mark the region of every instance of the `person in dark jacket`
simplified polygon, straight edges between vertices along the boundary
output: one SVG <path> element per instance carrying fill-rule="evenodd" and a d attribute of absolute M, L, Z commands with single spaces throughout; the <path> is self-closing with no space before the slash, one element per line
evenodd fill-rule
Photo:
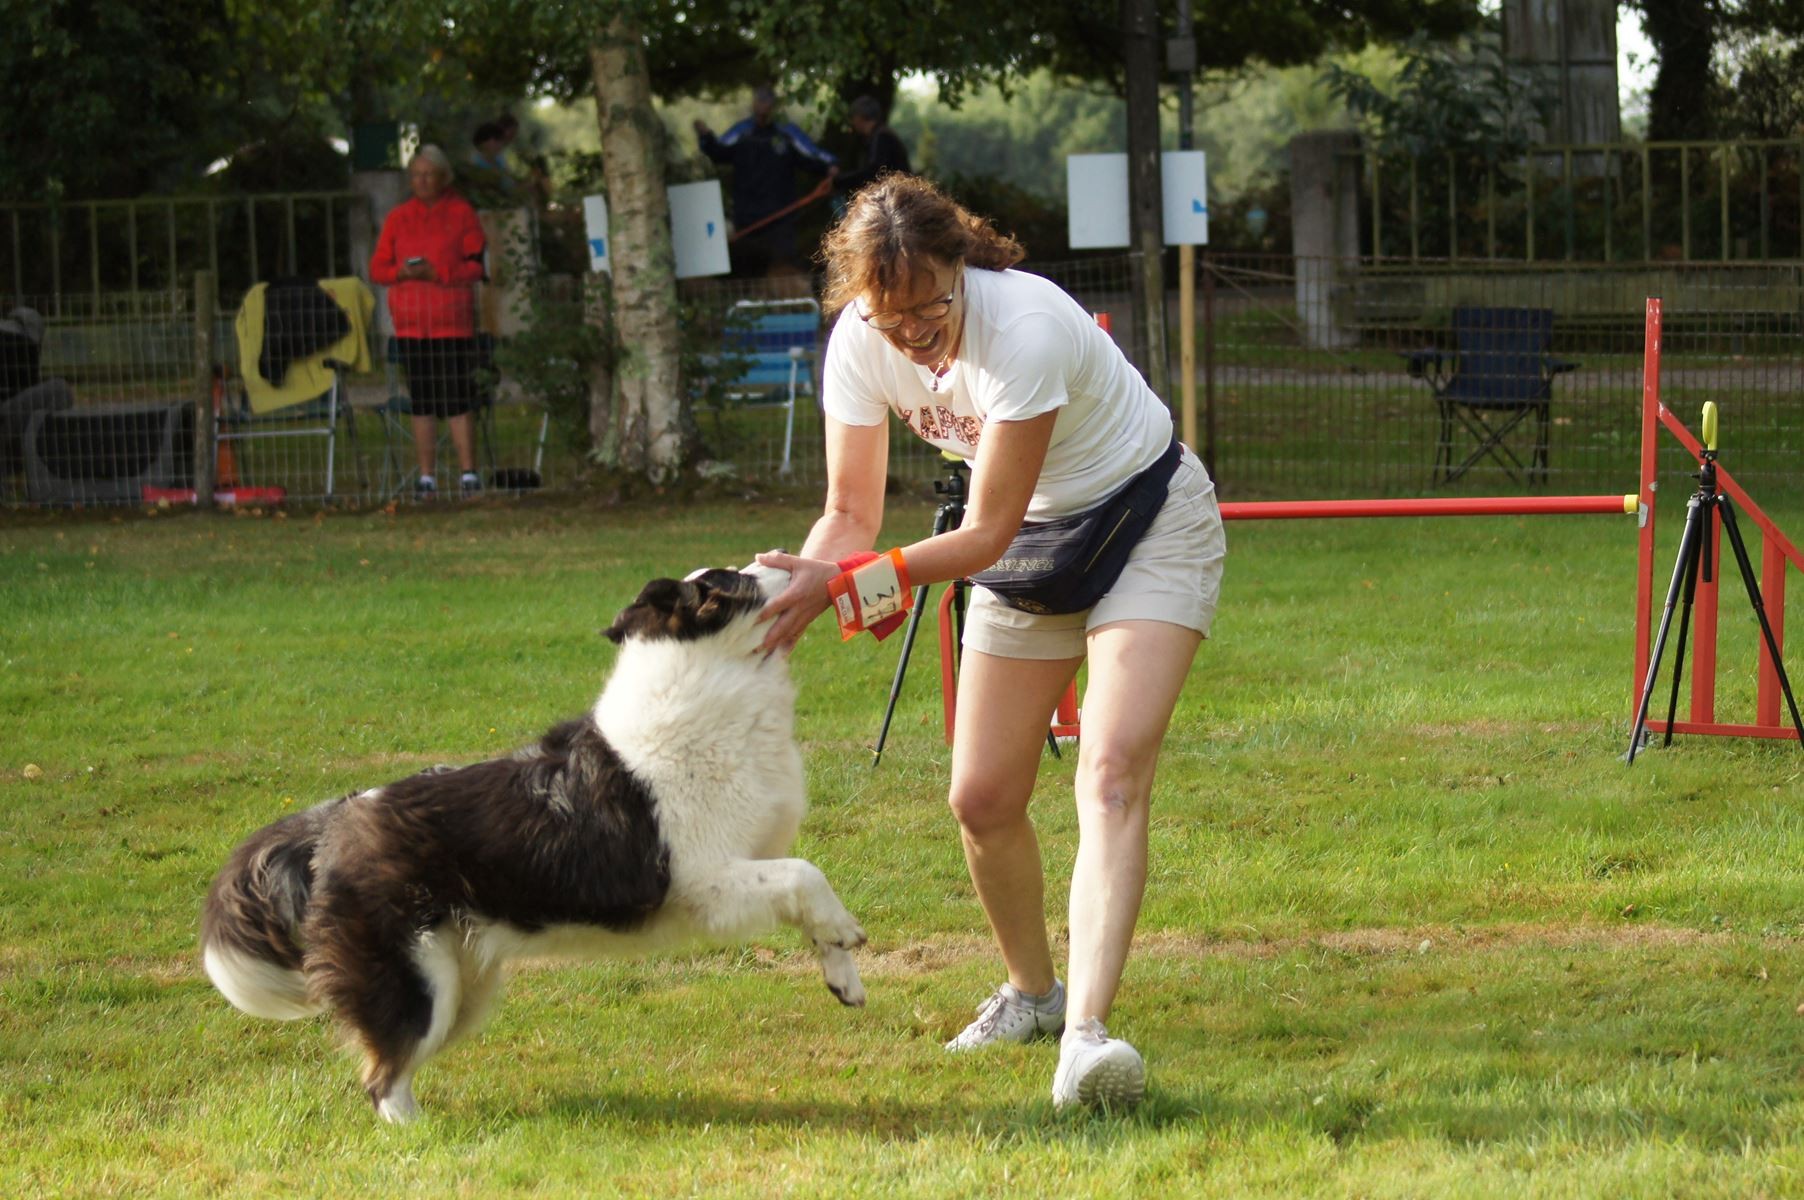
<path fill-rule="evenodd" d="M 861 165 L 854 170 L 837 173 L 834 178 L 834 192 L 848 197 L 882 175 L 891 172 L 912 173 L 906 147 L 898 135 L 884 122 L 884 110 L 877 98 L 862 94 L 850 104 L 850 125 L 865 145 Z"/>
<path fill-rule="evenodd" d="M 792 123 L 776 118 L 776 94 L 768 87 L 755 90 L 751 115 L 717 137 L 701 119 L 694 122 L 701 150 L 714 162 L 732 168 L 732 217 L 737 229 L 744 230 L 797 201 L 796 170 L 830 178 L 837 172 L 837 160 Z M 731 248 L 736 275 L 763 275 L 774 265 L 797 266 L 796 232 L 798 215 L 792 213 L 735 240 Z"/>

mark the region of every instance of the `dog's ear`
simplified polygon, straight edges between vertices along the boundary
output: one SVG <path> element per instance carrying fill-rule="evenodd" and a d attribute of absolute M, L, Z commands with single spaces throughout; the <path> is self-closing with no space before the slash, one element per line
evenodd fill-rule
<path fill-rule="evenodd" d="M 617 616 L 615 620 L 602 634 L 618 645 L 636 630 L 647 633 L 668 628 L 673 616 L 687 606 L 693 608 L 697 598 L 695 584 L 662 577 L 645 585 L 637 599 Z"/>
<path fill-rule="evenodd" d="M 652 580 L 644 586 L 634 605 L 649 607 L 661 613 L 673 613 L 686 602 L 692 603 L 694 585 L 687 582 L 666 578 Z"/>

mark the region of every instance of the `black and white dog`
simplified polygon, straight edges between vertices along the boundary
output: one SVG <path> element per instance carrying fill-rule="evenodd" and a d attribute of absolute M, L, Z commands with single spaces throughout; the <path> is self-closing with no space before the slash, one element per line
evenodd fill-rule
<path fill-rule="evenodd" d="M 813 939 L 829 989 L 846 1005 L 861 1006 L 866 997 L 851 954 L 866 936 L 814 864 L 787 856 L 805 808 L 803 769 L 793 735 L 794 692 L 784 656 L 761 653 L 758 612 L 787 582 L 787 573 L 756 566 L 652 581 L 605 633 L 621 647 L 612 675 L 590 715 L 561 724 L 512 757 L 431 771 L 333 800 L 271 824 L 240 845 L 217 876 L 203 907 L 201 945 L 205 971 L 231 1004 L 252 1015 L 287 1020 L 331 1009 L 347 1024 L 364 1051 L 363 1085 L 381 1118 L 403 1122 L 417 1115 L 412 1076 L 434 1053 L 480 1024 L 513 957 L 634 954 L 694 939 L 733 942 L 792 924 Z"/>

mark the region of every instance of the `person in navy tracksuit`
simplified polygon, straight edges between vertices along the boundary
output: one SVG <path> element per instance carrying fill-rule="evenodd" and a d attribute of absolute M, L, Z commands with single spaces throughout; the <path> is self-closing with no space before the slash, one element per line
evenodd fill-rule
<path fill-rule="evenodd" d="M 775 119 L 776 95 L 770 87 L 759 87 L 755 92 L 751 115 L 717 137 L 703 120 L 693 122 L 702 152 L 715 162 L 732 168 L 732 220 L 741 230 L 793 203 L 797 198 L 796 170 L 830 178 L 837 172 L 837 160 L 792 123 Z M 796 243 L 798 214 L 790 214 L 732 243 L 731 250 L 736 275 L 763 275 L 776 266 L 798 266 Z"/>

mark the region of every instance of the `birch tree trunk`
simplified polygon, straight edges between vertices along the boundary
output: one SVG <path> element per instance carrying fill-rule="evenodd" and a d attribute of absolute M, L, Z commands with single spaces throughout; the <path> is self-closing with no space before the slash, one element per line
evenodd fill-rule
<path fill-rule="evenodd" d="M 609 211 L 613 298 L 613 335 L 617 353 L 613 384 L 617 421 L 598 420 L 593 406 L 608 403 L 611 397 L 591 395 L 591 429 L 612 425 L 618 437 L 618 466 L 659 483 L 674 477 L 683 464 L 685 426 L 679 364 L 680 335 L 664 165 L 663 127 L 654 109 L 640 27 L 625 12 L 616 11 L 590 48 Z"/>

